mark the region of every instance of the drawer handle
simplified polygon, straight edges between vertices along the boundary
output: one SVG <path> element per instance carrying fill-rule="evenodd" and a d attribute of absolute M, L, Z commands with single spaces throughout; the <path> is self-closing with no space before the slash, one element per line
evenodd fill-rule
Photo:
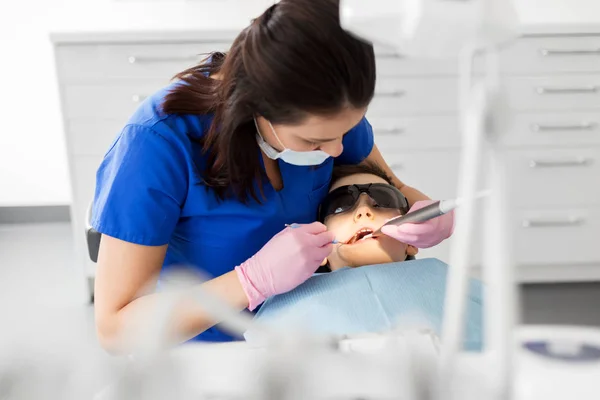
<path fill-rule="evenodd" d="M 569 227 L 582 225 L 585 222 L 584 219 L 577 217 L 573 217 L 566 219 L 562 220 L 542 219 L 527 219 L 522 222 L 522 226 L 525 228 L 536 228 L 559 227 Z"/>
<path fill-rule="evenodd" d="M 376 133 L 393 135 L 397 135 L 405 133 L 405 129 L 398 127 L 389 127 L 387 128 L 377 128 L 375 129 Z"/>
<path fill-rule="evenodd" d="M 145 95 L 134 94 L 133 96 L 132 94 L 132 102 L 137 103 L 139 103 L 143 101 L 148 97 Z"/>
<path fill-rule="evenodd" d="M 537 93 L 541 95 L 548 94 L 593 94 L 598 92 L 598 86 L 586 86 L 584 87 L 573 87 L 557 88 L 539 87 L 536 89 Z"/>
<path fill-rule="evenodd" d="M 151 63 L 174 62 L 185 62 L 198 61 L 198 57 L 196 56 L 167 57 L 158 57 L 140 56 L 136 56 L 132 55 L 128 57 L 128 62 L 131 64 L 146 64 Z"/>
<path fill-rule="evenodd" d="M 532 125 L 532 130 L 541 132 L 544 131 L 588 131 L 595 130 L 598 124 L 594 123 L 585 122 L 585 123 L 569 125 L 548 125 L 536 124 Z"/>
<path fill-rule="evenodd" d="M 380 58 L 391 59 L 401 59 L 405 56 L 399 53 L 376 53 L 376 56 Z"/>
<path fill-rule="evenodd" d="M 380 92 L 376 92 L 376 95 L 380 96 L 389 97 L 395 97 L 397 98 L 405 96 L 406 92 L 398 89 L 399 90 L 384 91 Z"/>
<path fill-rule="evenodd" d="M 592 159 L 582 157 L 572 160 L 531 160 L 529 164 L 531 168 L 542 168 L 565 167 L 579 167 L 588 166 L 592 163 Z"/>
<path fill-rule="evenodd" d="M 540 50 L 541 56 L 589 56 L 600 55 L 600 48 L 597 49 L 590 49 L 568 50 L 542 49 Z"/>

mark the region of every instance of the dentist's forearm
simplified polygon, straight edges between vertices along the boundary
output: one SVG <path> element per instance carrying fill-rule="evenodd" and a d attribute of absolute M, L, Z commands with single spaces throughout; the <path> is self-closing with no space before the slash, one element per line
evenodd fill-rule
<path fill-rule="evenodd" d="M 418 190 L 414 188 L 407 185 L 403 185 L 399 187 L 399 188 L 402 193 L 407 199 L 409 203 L 410 207 L 418 201 L 425 200 L 429 200 L 430 198 Z M 394 185 L 397 186 L 398 188 L 398 185 Z"/>
<path fill-rule="evenodd" d="M 98 332 L 103 346 L 112 353 L 127 353 L 131 350 L 129 344 L 123 334 L 133 329 L 135 341 L 140 340 L 140 335 L 149 335 L 149 332 L 135 332 L 136 326 L 132 325 L 132 321 L 139 321 L 141 329 L 153 319 L 164 317 L 157 312 L 163 307 L 170 307 L 169 319 L 164 321 L 167 328 L 164 339 L 167 345 L 175 345 L 189 340 L 220 322 L 209 313 L 205 312 L 200 304 L 193 298 L 194 288 L 186 289 L 187 294 L 183 294 L 176 304 L 168 304 L 170 293 L 154 293 L 140 297 L 131 302 L 116 313 L 110 321 L 105 321 L 103 332 Z M 202 289 L 223 301 L 237 311 L 241 311 L 248 307 L 248 300 L 242 288 L 236 273 L 232 271 L 200 285 Z"/>
<path fill-rule="evenodd" d="M 416 202 L 422 200 L 429 200 L 429 197 L 424 194 L 418 190 L 405 184 L 396 176 L 394 172 L 389 166 L 378 149 L 377 145 L 374 145 L 372 150 L 368 157 L 364 161 L 374 163 L 378 165 L 383 168 L 387 175 L 391 177 L 394 185 L 401 191 L 408 201 L 411 206 Z"/>

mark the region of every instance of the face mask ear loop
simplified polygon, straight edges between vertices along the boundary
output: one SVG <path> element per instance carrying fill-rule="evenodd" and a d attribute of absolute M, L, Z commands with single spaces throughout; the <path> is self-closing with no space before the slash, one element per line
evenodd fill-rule
<path fill-rule="evenodd" d="M 257 123 L 256 117 L 253 117 L 253 119 L 255 127 L 257 133 L 264 142 L 265 140 L 263 136 L 260 131 L 259 127 Z"/>
<path fill-rule="evenodd" d="M 287 149 L 285 145 L 282 142 L 278 136 L 273 126 L 270 121 L 266 121 L 268 122 L 271 129 L 275 137 L 281 146 L 282 146 L 283 150 L 285 150 Z"/>

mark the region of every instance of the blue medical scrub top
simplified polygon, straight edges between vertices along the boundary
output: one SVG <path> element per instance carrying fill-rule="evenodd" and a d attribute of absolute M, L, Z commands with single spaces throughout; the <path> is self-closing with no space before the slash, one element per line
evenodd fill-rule
<path fill-rule="evenodd" d="M 373 147 L 373 135 L 371 126 L 365 118 L 344 136 L 344 152 L 336 159 L 330 158 L 319 166 L 295 166 L 279 160 L 279 165 L 285 188 L 277 192 L 268 181 L 263 184 L 264 198 L 260 204 L 252 199 L 245 205 L 234 198 L 219 200 L 211 189 L 203 185 L 202 176 L 206 161 L 198 141 L 209 129 L 213 115 L 166 115 L 160 110 L 164 97 L 177 83 L 173 83 L 144 101 L 130 119 L 107 152 L 98 170 L 93 210 L 92 226 L 99 232 L 128 242 L 150 246 L 168 245 L 162 273 L 177 265 L 191 266 L 211 278 L 229 272 L 256 253 L 288 223 L 309 223 L 316 220 L 318 206 L 327 193 L 334 164 L 358 164 L 369 155 Z M 216 326 L 197 336 L 194 340 L 217 341 L 229 341 L 235 339 Z M 260 151 L 258 147 L 247 151 Z"/>

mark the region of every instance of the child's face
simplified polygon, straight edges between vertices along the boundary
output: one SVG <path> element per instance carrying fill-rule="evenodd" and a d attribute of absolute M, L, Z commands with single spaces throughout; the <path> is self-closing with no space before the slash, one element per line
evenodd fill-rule
<path fill-rule="evenodd" d="M 336 245 L 328 259 L 331 270 L 335 270 L 345 266 L 358 267 L 366 265 L 386 263 L 405 260 L 408 255 L 413 255 L 417 254 L 417 249 L 404 243 L 399 242 L 385 235 L 374 238 L 356 241 L 356 235 L 362 228 L 368 228 L 374 231 L 381 227 L 388 219 L 400 215 L 399 209 L 389 209 L 376 207 L 373 200 L 364 193 L 359 196 L 356 206 L 348 211 L 326 217 L 324 223 L 342 245 Z M 342 186 L 357 184 L 382 183 L 387 184 L 385 180 L 375 175 L 367 174 L 355 174 L 338 180 L 331 188 L 330 192 Z"/>

